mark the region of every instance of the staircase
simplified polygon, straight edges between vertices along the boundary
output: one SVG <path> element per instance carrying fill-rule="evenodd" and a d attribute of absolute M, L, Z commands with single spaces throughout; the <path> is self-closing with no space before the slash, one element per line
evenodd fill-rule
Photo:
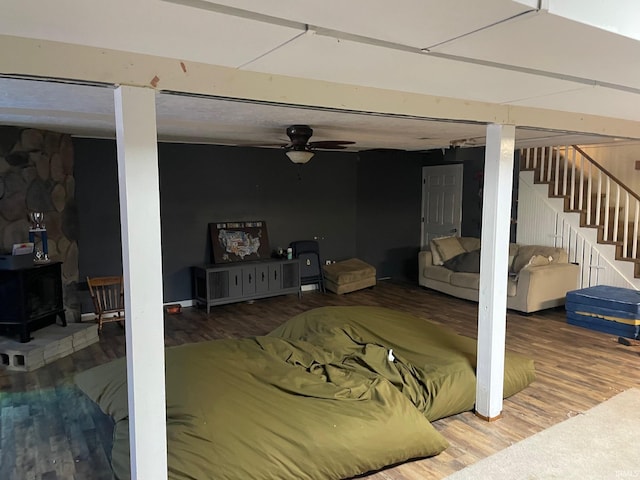
<path fill-rule="evenodd" d="M 579 288 L 602 284 L 619 286 L 640 290 L 640 196 L 626 188 L 621 182 L 599 165 L 577 146 L 564 146 L 523 149 L 521 155 L 518 213 L 518 242 L 543 244 L 564 247 L 569 253 L 570 261 L 580 264 L 582 270 Z"/>

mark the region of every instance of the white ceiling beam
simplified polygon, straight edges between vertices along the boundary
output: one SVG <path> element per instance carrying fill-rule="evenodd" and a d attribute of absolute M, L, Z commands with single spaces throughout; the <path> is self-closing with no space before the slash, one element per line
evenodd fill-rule
<path fill-rule="evenodd" d="M 83 46 L 14 37 L 0 36 L 0 73 L 42 77 L 76 79 L 82 81 L 152 87 L 161 90 L 246 99 L 258 101 L 423 118 L 490 123 L 510 123 L 520 126 L 630 138 L 637 138 L 640 127 L 640 122 L 566 112 L 503 105 L 437 96 L 417 94 L 329 82 L 265 74 L 173 59 Z"/>

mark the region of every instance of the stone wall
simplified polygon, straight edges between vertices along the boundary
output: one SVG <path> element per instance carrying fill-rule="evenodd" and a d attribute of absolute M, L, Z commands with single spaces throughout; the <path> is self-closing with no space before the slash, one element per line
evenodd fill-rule
<path fill-rule="evenodd" d="M 28 231 L 31 225 L 28 214 L 35 211 L 44 212 L 44 223 L 47 228 L 49 259 L 63 262 L 62 267 L 65 309 L 68 321 L 80 321 L 80 308 L 77 295 L 78 273 L 78 247 L 77 243 L 78 217 L 75 202 L 74 157 L 72 140 L 69 135 L 46 131 L 14 127 L 0 126 L 0 253 L 9 253 L 13 244 L 28 241 Z"/>

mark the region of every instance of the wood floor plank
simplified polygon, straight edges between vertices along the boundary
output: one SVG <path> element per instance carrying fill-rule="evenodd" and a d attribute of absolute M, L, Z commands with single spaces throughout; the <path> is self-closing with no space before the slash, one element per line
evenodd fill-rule
<path fill-rule="evenodd" d="M 440 479 L 559 422 L 579 414 L 631 387 L 640 387 L 640 349 L 619 345 L 617 337 L 566 324 L 564 309 L 556 308 L 526 316 L 513 312 L 507 313 L 506 349 L 531 357 L 536 364 L 537 378 L 532 385 L 504 402 L 503 419 L 490 423 L 484 422 L 470 411 L 434 422 L 435 426 L 452 445 L 439 456 L 406 463 L 361 477 L 368 480 L 419 480 Z M 106 324 L 99 342 L 32 372 L 0 372 L 0 479 L 38 480 L 111 479 L 109 458 L 113 423 L 73 385 L 73 374 L 125 355 L 124 331 L 116 324 Z M 291 295 L 216 307 L 208 315 L 204 309 L 184 308 L 180 314 L 165 316 L 165 342 L 167 346 L 224 338 L 235 338 L 265 334 L 298 313 L 326 305 L 365 305 L 382 306 L 410 313 L 451 328 L 463 335 L 477 338 L 477 304 L 411 285 L 382 282 L 376 287 L 344 295 L 304 292 L 301 299 Z"/>

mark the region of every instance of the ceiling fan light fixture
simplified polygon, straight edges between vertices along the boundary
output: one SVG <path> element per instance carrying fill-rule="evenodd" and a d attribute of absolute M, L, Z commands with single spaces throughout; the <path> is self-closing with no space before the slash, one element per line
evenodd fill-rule
<path fill-rule="evenodd" d="M 304 164 L 308 162 L 314 155 L 314 153 L 310 151 L 306 150 L 290 150 L 285 153 L 290 160 L 294 163 L 300 164 Z"/>

